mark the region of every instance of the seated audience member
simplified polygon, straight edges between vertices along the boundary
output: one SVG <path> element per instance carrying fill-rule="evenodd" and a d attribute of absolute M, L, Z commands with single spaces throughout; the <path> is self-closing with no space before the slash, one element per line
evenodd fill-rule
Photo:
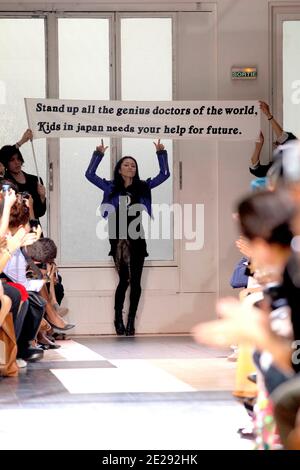
<path fill-rule="evenodd" d="M 55 259 L 57 255 L 57 248 L 53 240 L 49 238 L 42 238 L 32 245 L 27 247 L 26 252 L 35 264 L 30 263 L 30 267 L 34 270 L 38 269 L 41 272 L 48 277 L 48 281 L 46 285 L 49 293 L 48 299 L 53 307 L 61 317 L 69 313 L 67 308 L 60 307 L 60 304 L 64 296 L 64 289 L 62 283 L 62 279 L 57 270 L 57 267 L 55 263 Z"/>
<path fill-rule="evenodd" d="M 0 267 L 1 277 L 10 282 L 3 282 L 3 286 L 4 292 L 12 299 L 12 309 L 15 331 L 18 344 L 18 353 L 26 355 L 28 359 L 36 358 L 41 356 L 40 352 L 30 348 L 29 343 L 24 335 L 26 325 L 31 315 L 27 313 L 27 300 L 28 296 L 25 288 L 17 283 L 11 282 L 13 279 L 8 279 L 4 273 L 11 260 L 20 249 L 20 247 L 34 242 L 37 238 L 37 234 L 29 234 L 22 223 L 26 224 L 29 214 L 28 208 L 21 202 L 13 197 L 14 193 L 11 189 L 10 192 L 4 195 L 1 192 L 0 204 L 1 230 L 4 230 L 7 223 L 5 219 L 8 215 L 8 223 L 7 234 L 3 237 L 5 241 L 3 245 L 0 261 Z M 16 224 L 13 231 L 9 233 L 9 225 L 14 225 L 14 221 Z M 22 342 L 22 334 L 25 339 L 24 344 L 24 348 L 19 347 Z M 32 331 L 31 327 L 28 323 L 28 333 L 31 337 Z M 6 213 L 8 204 L 10 207 L 8 213 Z M 10 204 L 14 198 L 14 204 Z"/>
<path fill-rule="evenodd" d="M 5 276 L 6 280 L 18 286 L 20 284 L 27 291 L 31 290 L 37 292 L 42 288 L 43 280 L 35 281 L 30 281 L 26 279 L 26 263 L 21 247 L 32 243 L 37 240 L 38 235 L 33 233 L 29 233 L 28 221 L 29 219 L 29 210 L 26 204 L 23 200 L 16 200 L 10 211 L 8 233 L 7 240 L 8 246 L 11 246 L 12 242 L 21 230 L 25 233 L 22 243 L 12 252 L 6 264 L 3 269 L 2 277 Z M 17 318 L 18 322 L 17 331 L 18 357 L 26 360 L 36 360 L 41 359 L 43 353 L 40 349 L 32 347 L 30 342 L 35 339 L 40 323 L 44 313 L 43 303 L 40 309 L 33 309 L 29 304 L 27 312 L 20 318 L 19 311 Z M 22 290 L 19 289 L 22 294 Z"/>
<path fill-rule="evenodd" d="M 34 294 L 40 292 L 45 288 L 44 286 L 48 279 L 27 279 L 26 272 L 27 262 L 24 249 L 18 248 L 12 255 L 4 267 L 3 272 L 7 279 L 15 283 L 21 284 L 29 292 L 29 307 L 28 312 L 25 317 L 18 343 L 18 353 L 22 359 L 33 360 L 33 355 L 37 354 L 29 344 L 29 342 L 35 339 L 45 312 L 53 327 L 60 332 L 64 332 L 74 326 L 68 324 L 58 315 L 49 302 Z M 21 227 L 27 232 L 30 228 L 28 224 L 29 216 L 29 210 L 24 200 L 17 200 L 11 209 L 9 221 L 9 232 L 12 237 L 16 234 Z M 34 243 L 38 236 L 36 233 L 28 233 L 26 237 L 30 237 L 30 243 L 23 243 L 23 246 Z"/>

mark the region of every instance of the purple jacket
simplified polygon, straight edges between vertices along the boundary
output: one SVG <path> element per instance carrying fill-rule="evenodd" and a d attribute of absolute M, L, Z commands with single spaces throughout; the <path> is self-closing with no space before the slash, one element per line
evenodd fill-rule
<path fill-rule="evenodd" d="M 119 204 L 119 194 L 114 194 L 112 198 L 111 195 L 114 185 L 113 180 L 107 180 L 96 175 L 96 171 L 104 155 L 98 151 L 94 151 L 89 165 L 86 171 L 85 175 L 88 180 L 99 188 L 104 191 L 103 199 L 101 204 L 102 208 L 101 213 L 103 217 L 107 218 L 108 214 L 108 211 L 105 206 L 106 204 L 110 204 L 116 209 Z M 167 151 L 165 150 L 161 150 L 155 153 L 157 153 L 160 171 L 154 178 L 149 178 L 145 181 L 150 191 L 148 196 L 141 197 L 139 203 L 144 205 L 149 215 L 152 216 L 151 205 L 151 190 L 164 182 L 170 175 L 168 164 Z"/>

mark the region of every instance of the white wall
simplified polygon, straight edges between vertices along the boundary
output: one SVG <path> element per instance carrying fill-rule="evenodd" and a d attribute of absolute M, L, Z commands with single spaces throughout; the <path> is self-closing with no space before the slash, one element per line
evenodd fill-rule
<path fill-rule="evenodd" d="M 216 0 L 208 4 L 216 8 L 216 22 L 213 27 L 216 38 L 215 58 L 216 66 L 214 79 L 216 83 L 215 96 L 208 97 L 222 100 L 257 99 L 270 100 L 271 92 L 270 70 L 269 63 L 271 51 L 269 32 L 269 4 L 299 5 L 299 2 L 293 2 L 286 0 L 279 2 L 272 2 L 268 0 Z M 231 218 L 234 202 L 248 190 L 251 177 L 248 170 L 248 163 L 255 143 L 223 143 L 206 158 L 213 158 L 212 168 L 215 173 L 215 181 L 218 185 L 216 193 L 218 206 L 214 215 L 216 219 L 215 227 L 217 238 L 215 250 L 219 260 L 219 268 L 216 267 L 215 278 L 219 283 L 219 290 L 221 294 L 233 294 L 228 283 L 233 267 L 240 256 L 233 244 L 237 234 Z M 108 10 L 114 8 L 136 10 L 149 9 L 153 11 L 163 9 L 173 9 L 178 5 L 205 10 L 206 3 L 178 2 L 164 0 L 164 3 L 141 0 L 137 2 L 128 2 L 124 0 L 117 2 L 105 2 L 99 1 L 90 3 L 92 9 L 102 8 Z M 200 317 L 195 306 L 199 304 L 191 296 L 185 304 L 182 296 L 181 300 L 183 307 L 177 326 L 180 331 L 187 331 L 194 321 L 213 316 L 212 306 L 214 295 L 202 293 L 208 296 L 202 304 L 203 308 Z M 253 81 L 231 80 L 230 73 L 232 65 L 255 65 L 258 69 L 258 79 Z M 30 2 L 18 2 L 16 9 L 31 8 L 35 5 L 44 5 L 45 9 L 49 8 L 60 9 L 65 7 L 71 9 L 70 5 L 80 5 L 70 0 L 55 4 L 52 0 L 43 1 L 34 0 Z M 197 93 L 198 84 L 196 80 L 186 91 L 182 90 L 178 99 L 205 98 Z M 268 124 L 263 121 L 263 129 L 266 138 L 263 159 L 267 162 L 269 157 L 268 138 Z M 211 189 L 211 181 L 203 179 L 202 193 L 209 193 Z M 166 331 L 171 331 L 172 327 L 165 322 L 161 330 Z M 0 0 L 0 10 L 8 5 L 8 1 Z M 154 328 L 152 322 L 150 330 L 159 330 L 159 323 Z M 11 12 L 14 8 L 13 1 L 8 7 Z M 174 296 L 174 308 L 179 308 L 176 302 Z M 87 6 L 89 2 L 82 2 L 81 5 Z"/>
<path fill-rule="evenodd" d="M 300 115 L 299 111 L 300 93 L 300 65 L 299 60 L 294 59 L 299 57 L 300 37 L 300 30 L 299 26 L 300 22 L 300 14 L 298 14 L 297 21 L 289 21 L 284 23 L 283 48 L 283 117 L 284 127 L 299 136 L 300 128 Z"/>
<path fill-rule="evenodd" d="M 262 99 L 268 101 L 270 93 L 269 60 L 268 4 L 268 0 L 253 0 L 225 1 L 219 0 L 218 6 L 218 99 Z M 248 190 L 251 179 L 248 169 L 248 163 L 255 143 L 249 142 L 232 144 L 224 143 L 219 145 L 218 157 L 219 161 L 219 282 L 220 294 L 232 294 L 232 289 L 227 285 L 235 262 L 240 257 L 236 249 L 233 242 L 237 236 L 236 228 L 232 221 L 231 215 L 235 202 L 244 192 Z M 232 65 L 255 65 L 258 69 L 258 79 L 253 81 L 231 80 L 230 71 Z M 268 160 L 268 141 L 265 146 L 264 159 Z M 268 127 L 264 126 L 265 135 Z"/>
<path fill-rule="evenodd" d="M 218 99 L 261 99 L 271 103 L 271 80 L 270 71 L 271 49 L 269 27 L 271 21 L 269 9 L 270 5 L 299 5 L 299 2 L 284 1 L 274 2 L 267 0 L 217 0 L 218 18 Z M 248 171 L 248 163 L 254 144 L 250 143 L 221 144 L 218 151 L 219 167 L 219 271 L 220 294 L 233 293 L 227 283 L 235 261 L 239 256 L 233 242 L 237 235 L 234 224 L 230 223 L 232 208 L 235 202 L 249 187 L 251 176 Z M 253 81 L 231 80 L 230 69 L 232 65 L 255 65 L 258 69 L 258 79 Z M 263 160 L 268 162 L 270 150 L 269 141 L 269 127 L 265 120 L 262 120 L 262 129 L 265 135 L 265 143 L 263 153 Z"/>

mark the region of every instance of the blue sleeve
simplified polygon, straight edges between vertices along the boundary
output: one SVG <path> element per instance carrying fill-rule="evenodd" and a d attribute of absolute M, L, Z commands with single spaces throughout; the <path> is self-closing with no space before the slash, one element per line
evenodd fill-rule
<path fill-rule="evenodd" d="M 104 154 L 101 153 L 97 151 L 94 151 L 90 162 L 85 174 L 86 178 L 93 184 L 104 191 L 105 191 L 109 190 L 111 182 L 107 180 L 96 175 L 96 171 L 99 165 L 103 158 Z"/>
<path fill-rule="evenodd" d="M 235 268 L 230 281 L 230 284 L 232 288 L 243 288 L 247 287 L 248 283 L 248 279 L 249 275 L 245 274 L 247 266 L 245 263 L 248 262 L 248 259 L 244 257 L 238 263 Z"/>
<path fill-rule="evenodd" d="M 157 154 L 160 170 L 157 176 L 156 177 L 147 179 L 147 183 L 150 189 L 152 189 L 163 183 L 163 182 L 169 178 L 170 174 L 168 163 L 167 151 L 165 150 L 161 150 L 157 152 Z"/>

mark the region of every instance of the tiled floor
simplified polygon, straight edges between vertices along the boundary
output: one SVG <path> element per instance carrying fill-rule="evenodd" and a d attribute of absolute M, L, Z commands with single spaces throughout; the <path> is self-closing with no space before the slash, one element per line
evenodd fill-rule
<path fill-rule="evenodd" d="M 237 429 L 248 423 L 248 418 L 242 407 L 232 398 L 231 391 L 233 387 L 235 365 L 225 360 L 226 352 L 200 347 L 188 336 L 143 336 L 134 338 L 118 337 L 89 337 L 63 341 L 59 350 L 46 351 L 42 362 L 31 364 L 21 372 L 18 378 L 5 378 L 0 381 L 0 449 L 200 449 L 251 449 L 251 442 L 238 438 Z M 24 428 L 32 431 L 24 434 Z"/>

